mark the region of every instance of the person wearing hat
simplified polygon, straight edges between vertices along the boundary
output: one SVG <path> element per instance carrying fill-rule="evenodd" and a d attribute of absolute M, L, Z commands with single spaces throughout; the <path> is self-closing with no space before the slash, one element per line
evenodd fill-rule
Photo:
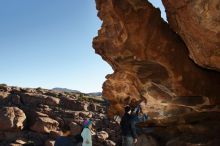
<path fill-rule="evenodd" d="M 83 141 L 82 146 L 92 146 L 92 135 L 91 131 L 92 127 L 92 121 L 87 119 L 83 122 L 83 130 L 81 134 L 81 135 L 83 139 Z"/>

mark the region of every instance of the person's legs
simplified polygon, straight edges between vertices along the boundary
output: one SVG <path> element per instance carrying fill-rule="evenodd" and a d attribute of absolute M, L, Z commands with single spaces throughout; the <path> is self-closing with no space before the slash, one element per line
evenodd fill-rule
<path fill-rule="evenodd" d="M 122 136 L 122 146 L 125 146 L 125 143 L 124 136 Z"/>
<path fill-rule="evenodd" d="M 127 137 L 128 145 L 129 146 L 133 146 L 134 144 L 134 139 L 131 137 Z"/>
<path fill-rule="evenodd" d="M 133 146 L 133 138 L 129 136 L 123 136 L 122 139 L 122 146 Z"/>

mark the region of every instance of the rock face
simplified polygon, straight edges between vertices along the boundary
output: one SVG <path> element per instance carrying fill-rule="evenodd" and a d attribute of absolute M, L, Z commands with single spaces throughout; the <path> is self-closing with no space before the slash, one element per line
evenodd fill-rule
<path fill-rule="evenodd" d="M 173 30 L 179 34 L 186 44 L 188 48 L 190 53 L 190 57 L 198 64 L 203 67 L 213 69 L 220 71 L 220 0 L 205 0 L 207 1 L 198 0 L 195 1 L 191 0 L 182 1 L 176 0 L 163 0 L 166 10 L 168 18 L 169 24 Z"/>
<path fill-rule="evenodd" d="M 169 100 L 176 96 L 205 96 L 215 103 L 220 95 L 219 87 L 220 89 L 220 74 L 214 71 L 202 69 L 191 60 L 188 55 L 188 49 L 179 36 L 172 31 L 167 23 L 162 20 L 159 9 L 154 8 L 149 2 L 142 0 L 96 0 L 99 19 L 100 18 L 103 22 L 102 26 L 98 33 L 98 36 L 93 39 L 93 46 L 98 54 L 99 54 L 112 66 L 114 73 L 106 77 L 107 79 L 103 86 L 103 96 L 110 100 L 113 114 L 121 111 L 122 107 L 126 103 L 125 99 L 129 96 L 133 98 L 139 99 L 141 94 L 146 93 L 144 98 L 151 96 L 156 99 Z"/>
<path fill-rule="evenodd" d="M 103 96 L 110 101 L 109 116 L 122 115 L 124 105 L 129 104 L 132 99 L 139 100 L 144 98 L 146 102 L 141 104 L 143 112 L 147 113 L 152 120 L 142 125 L 142 127 L 160 125 L 153 130 L 160 145 L 213 145 L 220 142 L 218 141 L 219 137 L 216 130 L 211 130 L 214 124 L 218 130 L 220 127 L 220 119 L 215 117 L 219 117 L 220 106 L 220 75 L 219 71 L 220 61 L 220 20 L 219 22 L 220 15 L 220 0 L 209 0 L 205 1 L 199 0 L 163 0 L 167 11 L 169 24 L 164 21 L 160 15 L 160 10 L 155 8 L 147 0 L 96 0 L 98 16 L 103 22 L 101 28 L 98 32 L 98 36 L 93 39 L 93 46 L 95 50 L 104 60 L 110 64 L 115 73 L 106 76 L 106 80 L 103 85 Z M 151 141 L 152 145 L 157 145 L 154 140 L 144 135 L 139 142 L 143 141 Z"/>

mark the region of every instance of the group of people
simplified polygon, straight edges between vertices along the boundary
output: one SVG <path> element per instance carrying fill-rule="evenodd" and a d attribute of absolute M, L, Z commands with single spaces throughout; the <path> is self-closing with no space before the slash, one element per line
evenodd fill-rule
<path fill-rule="evenodd" d="M 141 100 L 137 102 L 135 100 L 131 100 L 130 104 L 125 106 L 124 110 L 125 112 L 122 118 L 121 117 L 120 125 L 122 137 L 122 146 L 133 146 L 136 142 L 137 144 L 137 137 L 138 137 L 137 133 L 138 129 L 136 126 L 137 123 L 141 122 L 145 122 L 147 119 L 148 118 L 146 114 L 143 114 L 140 104 L 143 100 Z M 78 146 L 92 146 L 92 122 L 88 117 L 83 123 L 83 127 L 81 133 L 78 135 L 74 136 L 74 138 L 66 137 L 67 136 L 57 138 L 55 142 L 55 146 L 73 146 L 71 145 Z"/>

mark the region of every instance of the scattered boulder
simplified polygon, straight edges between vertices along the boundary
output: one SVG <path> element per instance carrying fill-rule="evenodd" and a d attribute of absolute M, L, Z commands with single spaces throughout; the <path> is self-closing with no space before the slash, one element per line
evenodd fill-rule
<path fill-rule="evenodd" d="M 11 90 L 11 88 L 5 84 L 0 84 L 0 92 L 6 92 Z"/>
<path fill-rule="evenodd" d="M 104 141 L 108 139 L 109 135 L 106 131 L 101 131 L 97 133 L 97 136 L 99 140 Z"/>
<path fill-rule="evenodd" d="M 92 113 L 87 111 L 81 111 L 83 112 L 79 112 L 79 117 L 81 117 L 85 119 L 86 118 L 91 118 L 92 117 Z"/>
<path fill-rule="evenodd" d="M 54 106 L 58 105 L 60 103 L 60 99 L 59 98 L 51 97 L 53 96 L 48 96 L 40 94 L 32 93 L 22 93 L 21 95 L 20 93 L 21 99 L 23 104 L 30 105 L 34 105 L 43 104 L 47 105 Z"/>
<path fill-rule="evenodd" d="M 107 146 L 116 146 L 116 143 L 110 140 L 107 140 L 105 141 Z"/>
<path fill-rule="evenodd" d="M 60 101 L 62 106 L 68 109 L 74 110 L 77 111 L 83 111 L 84 109 L 84 108 L 80 101 L 78 101 L 75 99 L 68 96 L 63 96 L 61 97 L 61 101 Z"/>
<path fill-rule="evenodd" d="M 58 127 L 59 127 L 59 123 L 55 120 L 42 113 L 38 113 L 38 117 L 36 117 L 34 123 L 30 128 L 31 130 L 41 133 L 50 133 L 52 131 L 57 131 Z"/>
<path fill-rule="evenodd" d="M 7 105 L 9 102 L 8 96 L 11 95 L 7 92 L 0 92 L 0 104 Z"/>
<path fill-rule="evenodd" d="M 81 105 L 83 109 L 83 111 L 88 111 L 89 104 L 85 102 L 82 102 Z"/>
<path fill-rule="evenodd" d="M 17 146 L 15 145 L 32 144 L 29 142 L 33 142 L 36 146 L 46 145 L 50 146 L 54 145 L 54 141 L 56 138 L 61 136 L 76 135 L 81 133 L 82 127 L 81 125 L 86 118 L 90 118 L 94 124 L 94 129 L 97 125 L 98 130 L 105 130 L 102 120 L 107 115 L 104 113 L 102 114 L 98 111 L 104 109 L 102 103 L 103 102 L 97 102 L 92 99 L 87 100 L 87 97 L 84 98 L 78 97 L 74 93 L 54 92 L 49 90 L 38 88 L 39 89 L 29 88 L 9 87 L 5 88 L 0 93 L 0 146 L 12 145 Z M 96 135 L 97 145 L 103 144 L 106 142 L 103 140 L 98 140 Z M 64 131 L 64 127 L 68 128 L 69 125 L 70 130 Z M 91 105 L 96 105 L 92 110 Z M 112 144 L 113 142 L 107 142 Z M 98 131 L 94 131 L 95 133 Z"/>
<path fill-rule="evenodd" d="M 89 105 L 88 109 L 91 111 L 97 111 L 97 105 L 93 103 Z"/>
<path fill-rule="evenodd" d="M 24 112 L 20 109 L 17 107 L 4 107 L 0 109 L 0 130 L 3 131 L 15 131 L 13 130 L 17 131 L 22 130 L 24 127 L 25 122 L 26 118 L 26 116 Z"/>
<path fill-rule="evenodd" d="M 21 99 L 19 95 L 15 94 L 11 94 L 9 97 L 10 100 L 12 104 L 16 105 L 20 105 L 21 103 Z"/>

